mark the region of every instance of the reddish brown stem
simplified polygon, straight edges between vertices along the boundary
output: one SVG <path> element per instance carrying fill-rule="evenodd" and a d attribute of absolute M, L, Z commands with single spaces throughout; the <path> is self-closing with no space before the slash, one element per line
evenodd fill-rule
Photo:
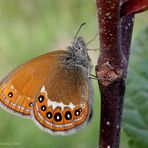
<path fill-rule="evenodd" d="M 129 0 L 125 2 L 121 7 L 121 16 L 129 15 L 142 12 L 146 10 L 148 10 L 148 0 Z"/>
<path fill-rule="evenodd" d="M 102 84 L 107 86 L 109 84 L 113 81 L 123 76 L 127 66 L 126 60 L 122 52 L 120 39 L 121 34 L 120 29 L 121 29 L 120 24 L 121 19 L 120 18 L 120 4 L 118 0 L 113 0 L 107 1 L 101 0 L 97 0 L 97 4 L 99 21 L 100 47 L 100 56 L 98 60 L 97 72 L 97 76 L 100 78 L 102 78 L 101 81 Z"/>
<path fill-rule="evenodd" d="M 131 16 L 120 18 L 120 0 L 113 0 L 107 1 L 101 0 L 97 0 L 98 18 L 99 27 L 100 41 L 100 55 L 98 60 L 98 64 L 96 67 L 96 75 L 101 79 L 98 81 L 101 95 L 101 118 L 100 135 L 100 139 L 99 148 L 119 148 L 120 131 L 120 127 L 122 112 L 123 101 L 125 89 L 125 81 L 128 63 L 130 46 L 131 42 L 131 37 L 133 25 L 133 16 Z"/>

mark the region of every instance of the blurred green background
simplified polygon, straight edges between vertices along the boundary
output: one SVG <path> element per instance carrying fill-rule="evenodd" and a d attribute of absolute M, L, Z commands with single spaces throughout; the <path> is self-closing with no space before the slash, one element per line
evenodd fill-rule
<path fill-rule="evenodd" d="M 96 10 L 95 0 L 61 0 L 63 1 L 55 0 L 0 0 L 0 79 L 7 75 L 14 68 L 32 58 L 55 49 L 63 49 L 71 43 L 78 28 L 81 23 L 85 22 L 87 23 L 80 33 L 88 42 L 96 34 L 97 30 Z M 148 75 L 148 69 L 146 63 L 148 63 L 148 46 L 147 42 L 148 38 L 148 29 L 145 28 L 148 26 L 148 12 L 144 12 L 136 15 L 133 37 L 133 46 L 131 54 L 129 73 L 127 84 L 126 98 L 125 102 L 123 122 L 123 130 L 121 130 L 121 141 L 120 148 L 148 148 L 148 143 L 146 139 L 148 139 L 148 110 L 146 105 L 148 105 L 148 82 L 146 78 Z M 0 108 L 0 147 L 22 147 L 20 148 L 32 147 L 41 148 L 39 147 L 50 148 L 96 148 L 98 141 L 99 124 L 100 114 L 100 99 L 97 84 L 94 80 L 95 97 L 94 98 L 94 116 L 90 124 L 84 129 L 74 135 L 62 137 L 54 137 L 40 130 L 31 120 L 20 118 L 9 113 Z M 93 65 L 95 66 L 97 58 L 98 52 L 91 52 L 90 55 Z M 98 48 L 98 41 L 96 40 L 89 46 L 92 48 Z M 136 65 L 142 66 L 140 68 Z"/>

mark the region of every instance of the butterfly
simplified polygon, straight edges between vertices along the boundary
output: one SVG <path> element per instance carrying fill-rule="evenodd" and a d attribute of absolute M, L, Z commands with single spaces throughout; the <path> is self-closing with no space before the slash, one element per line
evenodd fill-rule
<path fill-rule="evenodd" d="M 31 60 L 23 65 L 19 66 L 14 70 L 0 82 L 0 105 L 5 109 L 10 112 L 21 116 L 22 117 L 31 118 L 39 127 L 48 132 L 54 135 L 65 135 L 73 133 L 86 126 L 90 120 L 92 115 L 92 104 L 93 92 L 91 80 L 88 76 L 89 76 L 91 68 L 91 64 L 90 59 L 88 55 L 87 49 L 87 45 L 82 37 L 75 37 L 73 43 L 65 50 L 59 50 L 47 53 Z"/>

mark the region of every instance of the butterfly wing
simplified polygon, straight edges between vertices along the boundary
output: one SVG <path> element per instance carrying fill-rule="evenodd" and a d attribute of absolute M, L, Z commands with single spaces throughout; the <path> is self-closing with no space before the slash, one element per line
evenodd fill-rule
<path fill-rule="evenodd" d="M 5 78 L 0 82 L 0 105 L 5 109 L 19 115 L 30 116 L 32 111 L 32 108 L 34 100 L 40 91 L 41 88 L 44 83 L 49 76 L 49 72 L 50 74 L 54 68 L 52 65 L 56 65 L 55 62 L 59 60 L 56 59 L 61 55 L 65 53 L 65 51 L 59 51 L 52 52 L 41 56 L 34 59 L 30 61 L 23 65 L 22 65 L 17 68 Z"/>
<path fill-rule="evenodd" d="M 82 68 L 83 67 L 73 67 L 65 65 L 60 63 L 61 64 L 55 65 L 54 66 L 55 68 L 46 80 L 40 91 L 36 97 L 33 108 L 35 122 L 42 128 L 50 133 L 54 134 L 63 135 L 68 133 L 72 133 L 76 131 L 85 125 L 86 125 L 90 118 L 92 110 L 92 89 L 90 79 L 88 79 L 88 77 L 87 70 Z"/>
<path fill-rule="evenodd" d="M 15 70 L 3 80 L 1 81 L 0 86 L 0 103 L 5 109 L 13 112 L 19 115 L 23 115 L 27 117 L 31 116 L 34 121 L 41 127 L 45 130 L 51 133 L 60 134 L 75 132 L 82 127 L 89 121 L 92 109 L 92 89 L 90 80 L 88 78 L 87 70 L 81 67 L 73 67 L 66 65 L 62 63 L 63 57 L 67 57 L 66 51 L 56 51 L 44 55 L 34 59 L 23 65 L 22 65 Z"/>

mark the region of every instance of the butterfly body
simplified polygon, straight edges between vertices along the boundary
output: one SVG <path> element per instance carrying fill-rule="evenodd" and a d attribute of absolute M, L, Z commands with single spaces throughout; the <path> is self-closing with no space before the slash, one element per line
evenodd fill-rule
<path fill-rule="evenodd" d="M 90 61 L 87 52 L 85 43 L 82 37 L 78 37 L 70 47 L 66 51 L 62 50 L 54 51 L 38 57 L 20 66 L 1 81 L 0 86 L 0 104 L 11 111 L 17 114 L 25 117 L 29 117 L 34 120 L 37 125 L 46 131 L 52 134 L 60 135 L 64 135 L 69 133 L 73 133 L 87 124 L 90 118 L 92 111 L 92 103 L 93 93 L 91 84 L 91 80 L 88 78 L 90 71 Z"/>

